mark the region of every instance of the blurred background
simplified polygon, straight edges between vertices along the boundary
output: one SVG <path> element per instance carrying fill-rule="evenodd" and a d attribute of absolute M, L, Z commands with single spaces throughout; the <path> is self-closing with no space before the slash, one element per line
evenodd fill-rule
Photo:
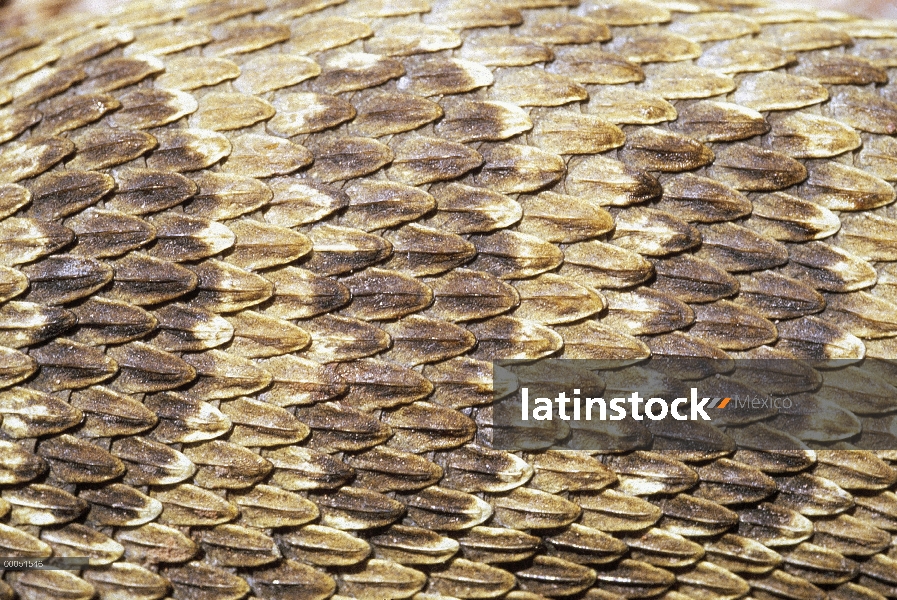
<path fill-rule="evenodd" d="M 19 24 L 60 14 L 81 11 L 101 13 L 121 4 L 123 0 L 0 0 L 0 25 Z M 803 0 L 793 4 L 802 8 L 811 6 L 839 10 L 860 16 L 891 19 L 897 19 L 897 0 Z"/>

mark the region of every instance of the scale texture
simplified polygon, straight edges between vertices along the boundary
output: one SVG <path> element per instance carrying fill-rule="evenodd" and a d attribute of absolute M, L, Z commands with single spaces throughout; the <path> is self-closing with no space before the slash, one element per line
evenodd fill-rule
<path fill-rule="evenodd" d="M 439 600 L 492 598 L 846 600 L 897 598 L 897 452 L 851 450 L 861 429 L 897 449 L 895 416 L 867 407 L 811 450 L 763 451 L 781 432 L 760 422 L 732 434 L 757 442 L 747 450 L 507 453 L 488 448 L 493 358 L 785 357 L 815 361 L 897 357 L 897 218 L 893 206 L 897 176 L 897 24 L 743 1 L 491 0 L 162 0 L 125 4 L 107 16 L 59 19 L 2 35 L 0 55 L 0 556 L 90 556 L 92 569 L 4 573 L 0 599 L 160 599 Z M 897 375 L 881 373 L 881 395 L 896 394 Z"/>

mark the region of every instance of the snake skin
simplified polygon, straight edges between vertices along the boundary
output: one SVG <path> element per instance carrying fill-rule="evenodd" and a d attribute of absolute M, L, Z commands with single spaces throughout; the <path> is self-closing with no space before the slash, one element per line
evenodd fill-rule
<path fill-rule="evenodd" d="M 695 452 L 498 451 L 488 447 L 493 358 L 796 358 L 818 366 L 897 357 L 897 140 L 897 24 L 745 0 L 150 0 L 123 4 L 109 15 L 54 19 L 3 34 L 0 51 L 0 557 L 90 557 L 89 569 L 3 572 L 0 600 L 456 599 L 871 600 L 897 597 L 897 420 L 872 398 L 801 450 L 766 452 L 763 443 L 785 435 L 766 421 L 730 432 L 758 442 L 748 449 Z M 885 368 L 874 377 L 880 399 L 897 396 L 897 373 Z M 871 436 L 887 451 L 854 450 L 854 444 Z"/>

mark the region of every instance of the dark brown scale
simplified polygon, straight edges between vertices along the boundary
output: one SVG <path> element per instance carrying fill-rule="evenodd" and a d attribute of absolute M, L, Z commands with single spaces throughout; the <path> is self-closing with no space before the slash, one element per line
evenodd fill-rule
<path fill-rule="evenodd" d="M 209 526 L 228 522 L 237 517 L 239 511 L 237 506 L 210 490 L 206 490 L 190 484 L 182 484 L 152 492 L 152 498 L 161 510 L 159 517 L 159 523 L 172 527 L 183 526 Z"/>
<path fill-rule="evenodd" d="M 120 371 L 116 359 L 103 354 L 100 349 L 61 338 L 57 339 L 31 351 L 30 355 L 36 360 L 40 368 L 37 376 L 32 383 L 37 389 L 54 392 L 64 390 L 80 388 L 105 381 L 116 375 Z"/>
<path fill-rule="evenodd" d="M 397 491 L 401 492 L 422 489 L 436 483 L 442 477 L 442 469 L 424 458 L 416 455 L 384 448 L 376 448 L 349 458 L 347 464 L 356 470 L 356 478 L 359 483 L 370 489 L 381 492 Z"/>
<path fill-rule="evenodd" d="M 77 150 L 75 158 L 70 162 L 71 167 L 87 170 L 98 170 L 116 166 L 129 162 L 142 156 L 157 146 L 157 139 L 152 135 L 139 131 L 97 127 L 74 135 L 73 140 Z"/>
<path fill-rule="evenodd" d="M 149 243 L 155 238 L 156 230 L 150 223 L 139 218 L 112 211 L 89 209 L 69 219 L 68 224 L 77 236 L 76 244 L 71 251 L 75 255 L 97 258 L 111 258 L 118 257 Z M 127 259 L 121 265 L 127 264 Z"/>
<path fill-rule="evenodd" d="M 160 420 L 154 411 L 135 400 L 104 387 L 95 386 L 73 393 L 70 400 L 71 404 L 82 412 L 84 417 L 78 432 L 85 437 L 106 437 L 134 435 L 150 429 Z"/>
<path fill-rule="evenodd" d="M 174 389 L 193 380 L 197 374 L 192 367 L 176 356 L 141 342 L 133 342 L 110 350 L 110 355 L 114 357 L 118 365 L 119 373 L 112 385 L 114 389 L 127 393 L 136 393 L 162 391 Z"/>
<path fill-rule="evenodd" d="M 43 441 L 38 450 L 38 455 L 45 459 L 49 465 L 52 474 L 57 480 L 67 483 L 96 483 L 114 479 L 123 474 L 126 468 L 123 463 L 108 452 L 92 443 L 66 434 L 61 436 Z"/>
<path fill-rule="evenodd" d="M 171 484 L 180 482 L 192 476 L 196 471 L 196 467 L 181 453 L 161 443 L 152 441 L 142 437 L 132 436 L 113 443 L 110 449 L 111 453 L 125 465 L 126 471 L 123 482 L 130 485 L 138 486 Z"/>
<path fill-rule="evenodd" d="M 404 319 L 397 323 L 384 325 L 384 329 L 393 341 L 389 353 L 389 358 L 399 364 L 412 365 L 442 361 L 465 353 L 475 345 L 477 339 L 469 332 L 460 326 L 445 321 L 419 316 Z"/>
<path fill-rule="evenodd" d="M 434 129 L 440 136 L 452 141 L 464 143 L 474 141 L 499 141 L 532 129 L 532 122 L 524 111 L 495 103 L 463 101 L 446 102 L 445 114 Z"/>
<path fill-rule="evenodd" d="M 432 390 L 432 384 L 413 370 L 386 362 L 372 359 L 361 359 L 356 361 L 337 363 L 333 366 L 335 377 L 348 385 L 348 390 L 343 400 L 348 405 L 366 412 L 408 404 L 426 397 Z"/>

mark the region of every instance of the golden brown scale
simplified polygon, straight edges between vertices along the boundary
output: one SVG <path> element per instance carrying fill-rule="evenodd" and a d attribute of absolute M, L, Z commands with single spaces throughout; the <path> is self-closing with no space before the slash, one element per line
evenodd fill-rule
<path fill-rule="evenodd" d="M 364 600 L 714 598 L 871 600 L 897 597 L 897 453 L 853 450 L 859 432 L 894 447 L 893 372 L 875 371 L 877 390 L 848 406 L 856 418 L 828 423 L 822 410 L 792 417 L 791 431 L 825 429 L 831 436 L 811 449 L 769 450 L 789 446 L 771 411 L 746 419 L 733 415 L 727 437 L 702 434 L 709 450 L 698 453 L 660 435 L 650 450 L 631 444 L 618 453 L 549 450 L 554 432 L 533 429 L 522 453 L 490 449 L 493 397 L 513 392 L 492 378 L 491 359 L 698 357 L 694 377 L 719 374 L 720 395 L 751 388 L 723 374 L 731 358 L 796 358 L 814 362 L 897 356 L 895 166 L 897 31 L 893 23 L 748 1 L 474 0 L 147 0 L 114 6 L 103 15 L 47 18 L 10 13 L 0 48 L 0 557 L 89 556 L 92 567 L 81 571 L 5 572 L 0 580 L 0 598 L 112 598 Z M 791 375 L 816 386 L 820 375 L 808 366 Z M 806 405 L 844 392 L 832 382 Z M 844 387 L 871 375 L 845 370 Z"/>

